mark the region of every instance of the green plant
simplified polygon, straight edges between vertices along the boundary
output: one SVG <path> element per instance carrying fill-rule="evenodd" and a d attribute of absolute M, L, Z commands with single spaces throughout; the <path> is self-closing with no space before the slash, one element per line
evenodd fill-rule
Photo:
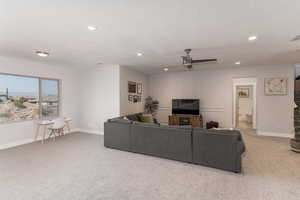
<path fill-rule="evenodd" d="M 159 106 L 159 102 L 156 100 L 152 100 L 154 99 L 150 96 L 148 96 L 145 100 L 145 104 L 144 108 L 146 113 L 154 115 L 157 111 Z"/>
<path fill-rule="evenodd" d="M 19 101 L 22 105 L 23 103 L 28 101 L 29 100 L 23 97 L 21 97 L 20 96 Z"/>

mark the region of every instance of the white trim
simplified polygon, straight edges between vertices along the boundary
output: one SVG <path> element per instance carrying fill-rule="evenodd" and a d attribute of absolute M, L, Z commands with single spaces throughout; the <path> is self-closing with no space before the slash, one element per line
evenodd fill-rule
<path fill-rule="evenodd" d="M 23 139 L 25 140 L 21 140 L 14 142 L 6 144 L 4 144 L 0 145 L 0 150 L 2 150 L 18 146 L 31 143 L 34 142 L 34 139 Z"/>
<path fill-rule="evenodd" d="M 18 141 L 5 144 L 0 145 L 0 150 L 8 149 L 9 148 L 16 147 L 22 145 L 31 143 L 35 142 L 43 140 L 42 139 L 41 135 L 40 137 L 38 137 L 36 141 L 34 141 L 34 139 L 33 138 L 20 140 Z M 78 130 L 80 129 L 73 129 L 69 132 L 66 132 L 66 134 L 70 134 L 76 132 L 80 131 Z"/>
<path fill-rule="evenodd" d="M 225 111 L 224 107 L 200 107 L 200 111 L 201 113 L 204 112 L 225 112 Z"/>
<path fill-rule="evenodd" d="M 294 136 L 294 134 L 292 133 L 283 133 L 271 132 L 257 131 L 257 135 L 262 136 L 278 137 L 285 138 L 293 138 Z"/>
<path fill-rule="evenodd" d="M 79 132 L 81 132 L 89 134 L 104 135 L 104 132 L 103 132 L 96 130 L 92 130 L 82 129 L 78 129 Z"/>

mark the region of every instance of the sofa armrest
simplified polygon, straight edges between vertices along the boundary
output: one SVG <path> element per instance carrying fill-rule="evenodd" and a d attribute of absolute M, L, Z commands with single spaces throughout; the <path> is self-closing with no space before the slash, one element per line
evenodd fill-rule
<path fill-rule="evenodd" d="M 127 123 L 124 119 L 124 121 L 120 121 L 116 120 L 117 121 L 105 122 L 104 125 L 104 146 L 106 147 L 113 148 L 126 151 L 130 151 L 131 149 L 130 140 L 131 126 L 131 122 L 127 120 Z"/>
<path fill-rule="evenodd" d="M 238 151 L 240 154 L 244 153 L 246 149 L 245 148 L 244 142 L 242 141 L 238 141 L 237 144 Z"/>
<path fill-rule="evenodd" d="M 244 150 L 244 146 L 242 140 L 240 140 L 240 133 L 235 131 L 229 132 L 218 131 L 201 129 L 194 129 L 193 134 L 193 163 L 200 164 L 221 169 L 227 170 L 235 172 L 241 172 L 241 154 Z"/>

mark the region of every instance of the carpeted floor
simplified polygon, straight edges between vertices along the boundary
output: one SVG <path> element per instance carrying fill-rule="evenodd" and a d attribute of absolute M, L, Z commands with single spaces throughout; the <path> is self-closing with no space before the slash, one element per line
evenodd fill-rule
<path fill-rule="evenodd" d="M 21 199 L 30 200 L 117 200 L 250 200 L 300 200 L 300 154 L 289 151 L 288 146 L 288 140 L 268 137 L 259 137 L 248 131 L 243 132 L 247 148 L 243 158 L 243 174 L 237 174 L 211 168 L 137 154 L 110 149 L 103 148 L 103 136 L 78 133 L 71 134 L 60 138 L 55 142 L 49 141 L 45 144 L 35 143 L 0 151 L 0 200 L 17 200 Z"/>

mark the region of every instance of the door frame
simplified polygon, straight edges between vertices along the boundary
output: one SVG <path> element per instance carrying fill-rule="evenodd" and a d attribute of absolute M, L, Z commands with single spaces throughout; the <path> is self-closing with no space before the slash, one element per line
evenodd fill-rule
<path fill-rule="evenodd" d="M 256 122 L 257 116 L 257 94 L 257 78 L 253 77 L 255 78 L 233 78 L 233 120 L 233 127 L 237 128 L 237 103 L 237 87 L 240 86 L 252 86 L 253 88 L 253 104 L 252 127 L 254 129 L 256 129 L 257 125 L 257 120 Z"/>

